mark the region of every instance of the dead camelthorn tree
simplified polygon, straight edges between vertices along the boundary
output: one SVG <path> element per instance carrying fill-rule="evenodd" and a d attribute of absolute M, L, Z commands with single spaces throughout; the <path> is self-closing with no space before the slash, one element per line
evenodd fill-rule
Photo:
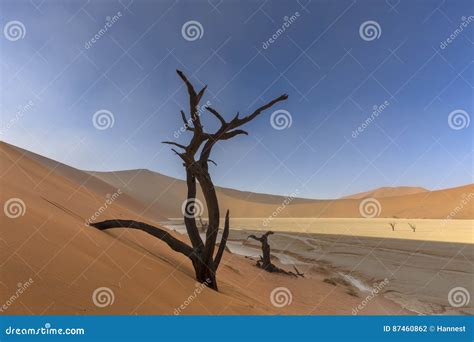
<path fill-rule="evenodd" d="M 200 215 L 198 216 L 200 224 L 200 226 L 199 227 L 201 232 L 205 233 L 207 230 L 208 224 L 202 220 L 202 216 Z"/>
<path fill-rule="evenodd" d="M 222 237 L 216 254 L 215 252 L 216 240 L 218 235 L 220 218 L 219 206 L 215 188 L 209 173 L 209 163 L 215 164 L 210 158 L 212 150 L 217 142 L 230 139 L 239 135 L 248 135 L 240 127 L 254 119 L 267 109 L 289 97 L 285 93 L 257 109 L 253 113 L 240 118 L 238 112 L 229 122 L 214 108 L 207 106 L 206 110 L 220 122 L 220 128 L 213 133 L 205 132 L 203 127 L 198 109 L 199 104 L 206 90 L 207 85 L 197 92 L 183 72 L 177 69 L 177 73 L 186 86 L 189 98 L 189 119 L 182 109 L 181 116 L 185 128 L 193 134 L 188 146 L 176 142 L 166 141 L 162 143 L 173 145 L 181 150 L 172 149 L 181 159 L 186 172 L 187 196 L 184 217 L 187 234 L 191 242 L 191 246 L 174 237 L 164 230 L 141 222 L 126 220 L 109 220 L 91 224 L 93 226 L 101 230 L 112 228 L 129 228 L 142 230 L 162 240 L 169 245 L 172 249 L 185 255 L 190 259 L 194 268 L 196 279 L 200 282 L 213 289 L 218 291 L 216 272 L 225 249 L 229 231 L 229 213 L 227 209 Z M 208 220 L 205 241 L 201 239 L 197 225 L 194 210 L 196 201 L 197 183 L 198 181 L 206 203 L 208 214 Z"/>
<path fill-rule="evenodd" d="M 392 231 L 396 231 L 395 230 L 396 223 L 392 222 L 388 224 L 391 226 Z"/>
<path fill-rule="evenodd" d="M 414 233 L 415 231 L 416 233 L 416 225 L 409 223 L 408 224 Z"/>
<path fill-rule="evenodd" d="M 262 255 L 257 262 L 256 266 L 268 272 L 273 273 L 281 273 L 294 276 L 299 276 L 304 277 L 304 274 L 302 273 L 294 266 L 295 272 L 286 271 L 274 265 L 271 261 L 271 250 L 269 245 L 268 240 L 269 235 L 275 234 L 271 231 L 267 231 L 266 233 L 259 237 L 252 234 L 247 237 L 247 239 L 250 238 L 260 242 L 262 247 Z"/>

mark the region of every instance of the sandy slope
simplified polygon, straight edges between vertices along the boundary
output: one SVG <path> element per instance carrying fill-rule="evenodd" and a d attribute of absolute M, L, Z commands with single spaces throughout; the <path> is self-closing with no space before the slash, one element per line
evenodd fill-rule
<path fill-rule="evenodd" d="M 158 211 L 168 217 L 181 217 L 181 205 L 186 193 L 185 182 L 146 170 L 128 170 L 130 171 L 106 172 L 93 172 L 92 174 L 115 186 L 124 186 L 125 191 L 149 205 L 149 211 Z M 417 218 L 444 219 L 459 205 L 467 195 L 474 192 L 474 184 L 454 188 L 436 191 L 420 191 L 416 193 L 398 196 L 396 191 L 391 191 L 392 195 L 378 198 L 381 206 L 380 218 Z M 218 194 L 221 212 L 229 208 L 233 217 L 268 217 L 284 204 L 285 197 L 252 193 L 229 189 L 218 188 Z M 279 212 L 278 217 L 325 218 L 329 217 L 336 218 L 362 218 L 359 209 L 361 199 L 314 200 L 294 198 L 285 209 Z M 455 216 L 454 219 L 474 219 L 474 201 L 470 201 L 469 205 L 465 205 Z M 202 199 L 200 193 L 198 197 Z"/>
<path fill-rule="evenodd" d="M 46 177 L 52 174 L 61 176 L 69 180 L 74 184 L 79 184 L 82 189 L 96 194 L 105 199 L 106 195 L 112 195 L 122 188 L 122 184 L 117 185 L 112 185 L 104 181 L 85 172 L 63 164 L 51 159 L 20 148 L 18 147 L 1 142 L 2 149 L 13 150 L 18 151 L 22 157 L 36 162 L 44 167 L 48 170 Z M 117 203 L 122 205 L 152 220 L 160 220 L 165 217 L 156 211 L 147 210 L 146 205 L 127 194 L 123 194 L 117 198 Z M 146 215 L 143 213 L 147 211 Z"/>
<path fill-rule="evenodd" d="M 38 162 L 36 157 L 0 143 L 0 172 L 1 204 L 15 197 L 24 202 L 24 215 L 14 218 L 7 217 L 6 211 L 0 217 L 0 314 L 173 314 L 174 310 L 196 293 L 196 285 L 190 263 L 162 242 L 141 232 L 122 230 L 98 231 L 83 224 L 107 201 L 104 193 L 113 193 L 116 189 L 98 180 L 83 182 L 87 176 L 69 168 L 64 169 Z M 323 281 L 328 275 L 317 270 L 307 270 L 308 278 L 301 279 L 261 273 L 250 260 L 226 252 L 218 276 L 220 280 L 220 293 L 205 289 L 181 312 L 185 314 L 350 314 L 353 307 L 361 304 L 362 298 L 345 286 L 334 286 Z M 127 218 L 153 222 L 137 214 L 142 206 L 126 194 L 122 195 L 100 214 L 98 219 Z M 408 313 L 392 302 L 378 295 L 360 314 Z M 272 306 L 269 299 L 271 291 L 278 286 L 287 287 L 292 293 L 292 303 L 282 309 Z M 102 308 L 96 306 L 92 300 L 92 294 L 98 287 L 108 287 L 113 291 L 115 300 L 112 305 Z M 19 286 L 31 278 L 32 284 L 17 296 Z"/>
<path fill-rule="evenodd" d="M 375 198 L 379 198 L 399 196 L 409 195 L 414 194 L 428 192 L 428 190 L 424 188 L 420 187 L 415 187 L 402 186 L 398 187 L 383 187 L 375 189 L 370 191 L 358 193 L 352 195 L 341 197 L 344 199 L 361 199 L 370 197 Z"/>
<path fill-rule="evenodd" d="M 283 210 L 279 210 L 288 199 L 282 196 L 255 193 L 217 187 L 218 196 L 221 210 L 224 214 L 226 209 L 230 209 L 233 217 L 241 217 L 250 218 L 271 216 L 277 209 L 279 218 L 291 217 L 310 218 L 361 218 L 359 207 L 362 198 L 374 197 L 380 202 L 381 208 L 378 218 L 405 218 L 444 219 L 456 209 L 456 214 L 451 218 L 458 219 L 474 219 L 474 201 L 470 201 L 460 209 L 461 202 L 470 194 L 474 198 L 474 183 L 454 188 L 435 191 L 430 191 L 417 187 L 387 187 L 334 200 L 316 200 L 297 198 L 290 199 L 289 204 Z M 182 217 L 181 206 L 186 194 L 186 185 L 184 181 L 144 169 L 109 172 L 84 172 L 28 151 L 9 145 L 5 145 L 18 151 L 58 174 L 89 189 L 104 195 L 120 189 L 131 196 L 127 198 L 126 206 L 152 220 L 161 220 L 165 217 Z M 198 197 L 204 203 L 200 189 L 198 189 Z M 118 198 L 118 204 L 124 199 Z"/>

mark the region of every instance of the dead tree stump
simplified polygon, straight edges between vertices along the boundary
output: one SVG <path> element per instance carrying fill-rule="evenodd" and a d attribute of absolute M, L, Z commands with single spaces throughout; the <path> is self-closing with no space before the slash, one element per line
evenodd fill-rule
<path fill-rule="evenodd" d="M 268 242 L 268 237 L 275 233 L 271 231 L 267 231 L 266 233 L 259 237 L 253 235 L 249 235 L 247 239 L 250 238 L 260 242 L 262 247 L 262 256 L 260 256 L 260 260 L 257 261 L 256 266 L 268 272 L 273 273 L 280 273 L 297 277 L 299 276 L 304 277 L 304 274 L 299 271 L 295 266 L 293 266 L 296 272 L 297 273 L 290 271 L 286 271 L 274 265 L 271 261 L 271 250 L 270 246 Z"/>

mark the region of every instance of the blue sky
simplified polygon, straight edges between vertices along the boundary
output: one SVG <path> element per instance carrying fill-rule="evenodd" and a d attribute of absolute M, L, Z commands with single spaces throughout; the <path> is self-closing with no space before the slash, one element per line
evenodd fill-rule
<path fill-rule="evenodd" d="M 182 125 L 178 110 L 188 110 L 188 97 L 174 69 L 182 69 L 198 87 L 207 84 L 209 90 L 203 100 L 208 101 L 226 117 L 231 118 L 236 112 L 249 113 L 265 102 L 283 93 L 289 93 L 289 100 L 277 105 L 245 127 L 250 134 L 219 144 L 212 158 L 219 164 L 210 171 L 216 184 L 238 189 L 286 195 L 298 190 L 302 197 L 333 198 L 382 186 L 410 185 L 436 189 L 472 183 L 473 157 L 473 123 L 466 125 L 473 112 L 473 78 L 474 6 L 472 1 L 272 1 L 50 1 L 2 0 L 0 22 L 4 29 L 1 38 L 1 139 L 81 169 L 96 170 L 115 170 L 145 168 L 180 178 L 185 175 L 181 162 L 161 140 L 176 140 L 173 135 Z M 279 109 L 287 111 L 291 117 L 291 126 L 280 130 L 274 128 L 270 120 L 272 112 Z M 101 109 L 113 114 L 114 125 L 101 131 L 93 125 L 93 115 Z M 202 28 L 198 39 L 182 36 L 182 26 L 189 21 L 197 21 Z M 361 35 L 360 26 L 367 21 L 377 22 L 375 37 Z M 107 19 L 115 21 L 93 44 L 85 46 L 106 25 Z M 205 129 L 217 129 L 216 120 L 204 113 Z M 21 23 L 19 37 L 9 30 L 15 21 Z M 372 107 L 388 103 L 376 116 Z M 289 26 L 278 33 L 286 18 L 292 18 Z M 185 143 L 190 136 L 185 132 L 176 141 Z M 274 34 L 276 38 L 267 48 L 263 46 Z M 459 121 L 448 121 L 451 112 Z M 368 120 L 368 124 L 354 134 Z M 451 41 L 441 46 L 451 36 Z"/>

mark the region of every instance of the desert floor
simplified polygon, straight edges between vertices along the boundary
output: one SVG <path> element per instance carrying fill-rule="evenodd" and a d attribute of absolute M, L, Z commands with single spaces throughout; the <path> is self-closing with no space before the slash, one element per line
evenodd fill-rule
<path fill-rule="evenodd" d="M 448 287 L 456 284 L 472 289 L 466 279 L 472 278 L 472 230 L 462 221 L 446 228 L 427 225 L 417 221 L 417 232 L 413 233 L 401 222 L 393 233 L 384 222 L 378 231 L 369 221 L 354 220 L 340 226 L 309 224 L 311 234 L 290 229 L 286 221 L 272 222 L 272 229 L 279 232 L 270 238 L 277 264 L 290 270 L 294 264 L 305 273 L 305 279 L 267 273 L 255 267 L 256 245 L 245 241 L 247 234 L 258 227 L 260 219 L 232 219 L 229 249 L 225 254 L 218 272 L 220 291 L 216 292 L 196 285 L 191 264 L 187 258 L 172 251 L 165 243 L 143 232 L 118 229 L 99 231 L 87 225 L 88 220 L 96 221 L 117 218 L 134 219 L 157 225 L 161 222 L 172 230 L 175 236 L 186 241 L 186 236 L 180 233 L 180 226 L 166 221 L 166 215 L 155 210 L 151 215 L 146 210 L 150 205 L 125 192 L 97 215 L 98 210 L 118 191 L 117 187 L 90 174 L 50 160 L 39 161 L 36 157 L 3 143 L 0 147 L 0 200 L 5 203 L 12 199 L 21 199 L 20 211 L 0 217 L 0 306 L 2 314 L 176 314 L 179 307 L 179 314 L 334 314 L 351 315 L 354 309 L 365 303 L 358 313 L 362 315 L 434 313 L 471 313 L 471 307 L 449 312 L 446 303 Z M 465 244 L 421 241 L 407 236 L 434 236 L 437 229 L 457 230 L 451 234 L 453 241 L 458 241 L 458 234 L 466 234 Z M 103 307 L 93 302 L 94 291 L 105 286 L 112 292 L 113 301 Z M 286 306 L 272 304 L 272 291 L 285 287 Z M 377 296 L 366 300 L 374 283 L 379 283 L 386 278 L 390 281 Z"/>
<path fill-rule="evenodd" d="M 421 314 L 474 314 L 472 303 L 457 309 L 449 305 L 448 294 L 451 288 L 462 286 L 472 294 L 474 290 L 474 251 L 472 243 L 459 243 L 449 241 L 469 237 L 472 230 L 472 221 L 442 222 L 438 220 L 408 220 L 416 223 L 417 229 L 415 233 L 410 229 L 405 220 L 397 220 L 394 233 L 384 219 L 322 219 L 318 220 L 298 219 L 273 219 L 270 228 L 277 233 L 270 237 L 273 255 L 286 269 L 291 270 L 294 264 L 300 270 L 329 275 L 333 277 L 345 279 L 359 291 L 361 296 L 368 295 L 376 283 L 387 278 L 389 282 L 383 289 L 383 296 L 399 304 L 406 309 Z M 251 228 L 260 227 L 262 220 L 254 219 L 233 219 L 233 225 L 240 228 L 231 231 L 228 246 L 232 252 L 257 260 L 260 253 L 260 246 L 254 240 L 246 238 L 251 234 L 260 234 L 262 232 Z M 164 224 L 184 234 L 184 227 L 177 221 Z M 291 232 L 287 231 L 292 221 L 300 225 Z M 438 237 L 446 236 L 445 241 L 431 241 Z M 436 231 L 450 230 L 451 234 Z M 352 229 L 340 230 L 349 225 Z M 300 233 L 299 229 L 312 233 Z M 327 234 L 334 230 L 336 234 Z"/>

